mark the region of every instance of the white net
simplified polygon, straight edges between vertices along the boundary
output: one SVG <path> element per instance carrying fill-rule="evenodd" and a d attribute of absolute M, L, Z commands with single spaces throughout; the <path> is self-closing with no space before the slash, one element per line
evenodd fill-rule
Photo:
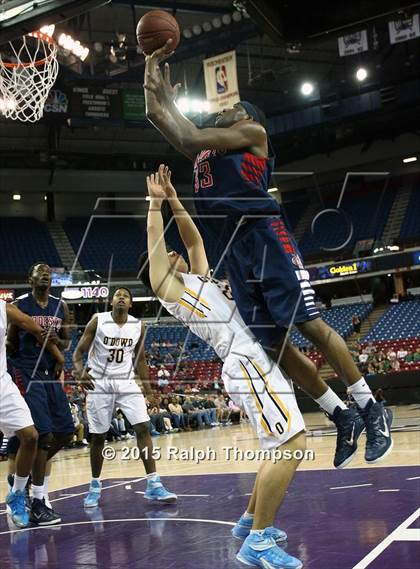
<path fill-rule="evenodd" d="M 57 45 L 50 37 L 41 32 L 34 32 L 19 39 L 9 42 L 7 49 L 0 51 L 0 111 L 6 118 L 28 122 L 36 122 L 42 118 L 45 104 L 50 90 L 54 84 L 57 77 L 59 67 L 57 59 Z"/>

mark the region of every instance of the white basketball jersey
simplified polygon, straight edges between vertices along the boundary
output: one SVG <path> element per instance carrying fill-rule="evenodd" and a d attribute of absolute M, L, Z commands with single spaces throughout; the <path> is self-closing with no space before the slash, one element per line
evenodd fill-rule
<path fill-rule="evenodd" d="M 7 323 L 6 302 L 0 299 L 0 378 L 4 377 L 7 372 L 6 347 Z"/>
<path fill-rule="evenodd" d="M 126 323 L 120 326 L 113 320 L 111 311 L 96 315 L 97 321 L 97 329 L 95 337 L 89 352 L 88 361 L 88 366 L 93 377 L 97 378 L 105 377 L 109 377 L 125 379 L 132 377 L 135 372 L 133 365 L 135 348 L 139 341 L 141 334 L 141 321 L 134 317 L 129 315 Z"/>
<path fill-rule="evenodd" d="M 228 285 L 220 281 L 196 275 L 182 274 L 185 286 L 184 294 L 178 302 L 169 303 L 159 299 L 168 312 L 188 326 L 190 330 L 212 347 L 223 361 L 231 351 L 241 352 L 257 341 L 243 321 Z"/>

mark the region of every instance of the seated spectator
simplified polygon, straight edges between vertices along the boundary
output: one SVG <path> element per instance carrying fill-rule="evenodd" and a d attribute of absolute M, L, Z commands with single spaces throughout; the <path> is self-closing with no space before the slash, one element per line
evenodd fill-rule
<path fill-rule="evenodd" d="M 401 347 L 400 347 L 397 352 L 397 359 L 403 359 L 407 356 L 408 352 L 405 348 Z"/>
<path fill-rule="evenodd" d="M 192 420 L 197 422 L 198 428 L 202 428 L 206 425 L 211 427 L 210 421 L 207 414 L 205 410 L 198 410 L 193 404 L 191 397 L 186 397 L 183 406 L 183 411 L 189 415 Z"/>
<path fill-rule="evenodd" d="M 210 419 L 212 426 L 218 426 L 219 424 L 218 420 L 217 419 L 217 411 L 216 407 L 215 402 L 214 403 L 215 397 L 211 395 L 205 399 L 203 403 L 203 407 L 207 410 L 210 416 Z"/>
<path fill-rule="evenodd" d="M 114 417 L 111 422 L 115 430 L 118 434 L 123 440 L 133 438 L 133 434 L 132 436 L 129 432 L 124 415 L 120 409 L 117 409 Z"/>
<path fill-rule="evenodd" d="M 417 348 L 415 353 L 414 354 L 413 359 L 415 363 L 419 363 L 420 361 L 420 347 L 418 348 Z"/>
<path fill-rule="evenodd" d="M 367 352 L 361 351 L 360 350 L 358 358 L 359 362 L 359 363 L 363 364 L 367 363 L 369 356 Z"/>
<path fill-rule="evenodd" d="M 397 357 L 397 355 L 393 347 L 388 351 L 387 355 L 387 359 L 390 361 L 392 361 L 396 359 Z"/>
<path fill-rule="evenodd" d="M 231 424 L 230 420 L 231 410 L 229 409 L 224 397 L 223 394 L 219 394 L 215 399 L 215 403 L 217 411 L 217 421 L 222 424 Z"/>
<path fill-rule="evenodd" d="M 361 322 L 360 318 L 356 315 L 354 314 L 352 317 L 352 323 L 355 333 L 360 333 L 361 323 Z"/>
<path fill-rule="evenodd" d="M 162 388 L 166 387 L 169 383 L 170 374 L 168 370 L 166 369 L 164 365 L 161 365 L 160 368 L 157 373 L 158 381 L 158 385 L 161 389 Z"/>
<path fill-rule="evenodd" d="M 391 369 L 395 372 L 401 371 L 400 370 L 400 363 L 398 359 L 396 359 L 391 362 Z"/>
<path fill-rule="evenodd" d="M 81 447 L 87 444 L 84 433 L 84 427 L 79 417 L 78 406 L 74 403 L 70 403 L 70 408 L 73 420 L 74 427 L 74 431 L 73 444 L 75 446 Z"/>
<path fill-rule="evenodd" d="M 414 354 L 412 352 L 408 352 L 404 359 L 404 360 L 406 364 L 410 364 L 410 365 L 414 363 Z"/>
<path fill-rule="evenodd" d="M 175 415 L 179 417 L 179 424 L 181 430 L 191 430 L 189 423 L 189 417 L 188 413 L 184 413 L 184 412 L 180 403 L 180 396 L 176 396 L 169 399 L 168 409 L 171 415 Z"/>
<path fill-rule="evenodd" d="M 228 399 L 228 407 L 231 413 L 230 415 L 230 419 L 233 423 L 237 423 L 239 424 L 241 420 L 243 412 L 242 409 L 235 404 L 234 401 L 229 398 Z"/>

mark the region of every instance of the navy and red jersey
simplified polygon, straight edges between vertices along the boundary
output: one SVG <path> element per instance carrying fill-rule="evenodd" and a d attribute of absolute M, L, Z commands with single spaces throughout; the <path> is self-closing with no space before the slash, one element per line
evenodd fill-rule
<path fill-rule="evenodd" d="M 244 216 L 275 216 L 280 214 L 280 207 L 277 201 L 267 193 L 270 177 L 274 166 L 274 159 L 258 157 L 251 153 L 242 151 L 204 150 L 197 155 L 194 165 L 193 181 L 196 210 L 204 227 L 210 230 L 220 238 L 222 224 L 227 231 L 227 235 L 232 235 L 239 221 Z M 224 216 L 224 224 L 221 217 L 214 219 L 203 216 Z"/>
<path fill-rule="evenodd" d="M 64 311 L 63 306 L 59 298 L 49 295 L 48 300 L 48 305 L 44 308 L 40 307 L 31 293 L 18 297 L 18 308 L 23 312 L 30 316 L 39 325 L 43 328 L 48 330 L 52 330 L 59 334 L 64 318 Z M 18 355 L 12 359 L 15 367 L 26 369 L 34 369 L 38 363 L 38 369 L 45 370 L 51 370 L 55 365 L 55 360 L 48 350 L 45 349 L 40 360 L 41 346 L 33 335 L 23 330 L 19 330 L 19 346 Z"/>

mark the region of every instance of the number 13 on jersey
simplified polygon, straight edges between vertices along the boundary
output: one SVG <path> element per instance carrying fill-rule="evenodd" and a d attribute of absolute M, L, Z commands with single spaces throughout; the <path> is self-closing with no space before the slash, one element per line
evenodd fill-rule
<path fill-rule="evenodd" d="M 199 163 L 195 169 L 195 173 L 194 188 L 196 193 L 201 189 L 205 189 L 209 188 L 213 186 L 213 177 L 211 173 L 210 165 L 208 161 L 204 161 Z"/>

